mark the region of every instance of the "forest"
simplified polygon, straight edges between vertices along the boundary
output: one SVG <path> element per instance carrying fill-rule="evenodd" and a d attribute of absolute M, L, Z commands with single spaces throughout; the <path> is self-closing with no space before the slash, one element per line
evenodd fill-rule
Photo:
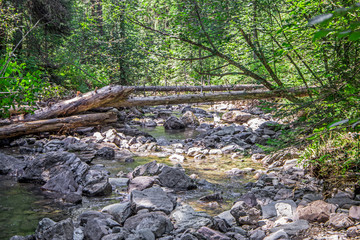
<path fill-rule="evenodd" d="M 116 113 L 119 119 L 121 112 L 136 115 L 135 121 L 146 117 L 146 111 L 140 108 L 147 105 L 185 104 L 230 101 L 238 108 L 243 108 L 241 100 L 254 101 L 262 112 L 281 122 L 281 128 L 264 127 L 271 137 L 253 142 L 252 153 L 259 147 L 262 153 L 273 155 L 292 147 L 299 149 L 299 161 L 311 176 L 322 181 L 321 186 L 325 199 L 336 190 L 352 189 L 355 198 L 360 190 L 360 2 L 353 0 L 326 1 L 304 0 L 58 0 L 0 0 L 0 144 L 7 145 L 17 136 L 42 132 L 63 130 L 65 124 L 68 128 L 85 127 L 89 124 L 114 123 Z M 115 113 L 98 111 L 93 115 L 73 115 L 101 107 L 116 107 Z M 65 100 L 85 98 L 87 106 L 81 107 L 79 102 L 72 102 L 65 106 Z M 39 109 L 47 109 L 51 111 L 56 108 L 55 112 L 38 113 Z M 232 214 L 240 226 L 240 216 Z M 26 121 L 45 120 L 37 124 Z M 45 123 L 56 127 L 44 127 Z M 207 235 L 199 230 L 203 237 Z M 17 123 L 25 125 L 9 125 Z"/>

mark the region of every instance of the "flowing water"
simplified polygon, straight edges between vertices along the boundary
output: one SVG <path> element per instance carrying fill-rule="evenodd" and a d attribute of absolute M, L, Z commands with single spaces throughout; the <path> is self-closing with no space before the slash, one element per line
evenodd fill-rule
<path fill-rule="evenodd" d="M 34 233 L 38 223 L 43 217 L 48 217 L 56 221 L 61 220 L 87 210 L 92 209 L 98 210 L 107 205 L 123 200 L 126 196 L 126 192 L 114 192 L 111 196 L 99 198 L 83 198 L 83 202 L 81 206 L 66 206 L 47 197 L 41 192 L 40 187 L 32 184 L 22 184 L 10 179 L 2 178 L 0 181 L 0 239 L 8 239 L 14 235 L 25 235 Z M 195 174 L 201 179 L 205 179 L 213 185 L 208 188 L 181 192 L 176 194 L 182 201 L 190 204 L 195 209 L 199 211 L 204 211 L 211 215 L 215 215 L 229 209 L 234 201 L 244 190 L 243 186 L 246 182 L 251 181 L 251 176 L 237 177 L 228 177 L 224 172 L 233 168 L 239 168 L 252 167 L 257 169 L 261 166 L 255 164 L 249 159 L 245 158 L 243 159 L 233 160 L 228 157 L 212 156 L 202 160 L 196 160 L 192 158 L 187 158 L 182 165 L 188 175 Z M 164 163 L 171 166 L 174 165 L 166 158 L 161 158 L 153 156 L 135 157 L 134 163 L 126 163 L 122 161 L 110 160 L 94 160 L 93 164 L 104 164 L 113 177 L 121 171 L 125 174 L 133 170 L 135 167 L 155 160 L 160 163 Z M 157 138 L 162 137 L 168 140 L 175 139 L 184 139 L 196 136 L 199 133 L 195 131 L 165 131 L 162 126 L 151 129 L 141 129 L 148 132 Z M 199 201 L 200 197 L 214 193 L 222 191 L 223 201 L 207 203 Z"/>

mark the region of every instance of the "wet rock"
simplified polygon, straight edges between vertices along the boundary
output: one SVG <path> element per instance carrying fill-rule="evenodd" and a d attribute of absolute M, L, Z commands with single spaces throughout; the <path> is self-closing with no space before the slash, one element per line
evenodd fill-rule
<path fill-rule="evenodd" d="M 145 127 L 156 127 L 157 125 L 157 124 L 154 120 L 150 119 L 145 119 L 144 123 L 143 123 Z"/>
<path fill-rule="evenodd" d="M 354 226 L 347 229 L 347 236 L 350 237 L 354 238 L 360 236 L 360 225 L 356 225 L 358 226 Z"/>
<path fill-rule="evenodd" d="M 297 221 L 272 228 L 270 231 L 272 232 L 276 232 L 280 230 L 286 231 L 285 232 L 289 235 L 296 235 L 303 231 L 307 230 L 310 226 L 307 220 L 298 220 Z"/>
<path fill-rule="evenodd" d="M 164 166 L 162 169 L 161 173 L 158 175 L 158 179 L 157 179 L 160 185 L 166 187 L 171 188 L 177 190 L 186 190 L 196 188 L 196 185 L 194 184 L 192 179 L 184 173 L 181 169 L 177 168 L 167 167 L 169 166 Z"/>
<path fill-rule="evenodd" d="M 102 148 L 95 152 L 97 153 L 95 155 L 98 157 L 100 157 L 104 159 L 108 159 L 109 160 L 114 159 L 115 155 L 115 153 L 114 149 L 113 149 L 109 147 L 104 147 Z"/>
<path fill-rule="evenodd" d="M 179 232 L 184 231 L 190 228 L 197 230 L 198 229 L 203 226 L 208 226 L 212 224 L 212 219 L 208 214 L 201 212 L 196 212 L 191 206 L 187 205 L 181 205 L 183 206 L 178 206 L 171 214 L 171 218 L 175 223 L 175 228 L 179 229 Z"/>
<path fill-rule="evenodd" d="M 259 229 L 257 229 L 253 231 L 250 234 L 250 240 L 263 240 L 265 237 L 266 236 L 264 231 Z"/>
<path fill-rule="evenodd" d="M 289 239 L 289 237 L 287 233 L 283 230 L 278 230 L 280 231 L 275 232 L 264 238 L 264 240 L 285 240 Z"/>
<path fill-rule="evenodd" d="M 342 229 L 350 227 L 354 225 L 354 222 L 349 218 L 347 214 L 343 213 L 331 213 L 330 216 L 329 221 L 326 223 L 330 226 L 336 229 Z"/>
<path fill-rule="evenodd" d="M 224 234 L 221 233 L 207 227 L 201 227 L 201 228 L 197 230 L 197 233 L 201 235 L 206 239 L 211 240 L 232 240 Z"/>
<path fill-rule="evenodd" d="M 198 119 L 192 111 L 186 111 L 183 115 L 180 120 L 184 123 L 185 127 L 195 127 L 200 125 L 200 123 Z"/>
<path fill-rule="evenodd" d="M 127 219 L 124 224 L 124 228 L 129 231 L 135 230 L 137 231 L 141 230 L 148 229 L 158 238 L 165 234 L 169 233 L 173 230 L 173 226 L 170 220 L 164 213 L 160 212 L 152 212 L 148 213 L 140 213 Z"/>
<path fill-rule="evenodd" d="M 352 219 L 359 221 L 360 219 L 360 206 L 352 206 L 351 208 L 350 206 L 349 213 L 349 217 Z"/>
<path fill-rule="evenodd" d="M 229 111 L 223 114 L 222 119 L 224 121 L 230 123 L 235 123 L 233 122 L 240 123 L 244 123 L 248 121 L 251 117 L 251 114 L 235 110 L 236 111 Z"/>
<path fill-rule="evenodd" d="M 183 121 L 178 118 L 174 116 L 172 116 L 170 117 L 166 120 L 164 124 L 164 128 L 168 130 L 173 130 L 184 129 L 185 127 L 185 125 Z"/>
<path fill-rule="evenodd" d="M 337 207 L 335 205 L 327 203 L 322 200 L 318 200 L 311 203 L 304 207 L 305 206 L 300 206 L 297 208 L 297 212 L 299 219 L 304 219 L 311 222 L 325 222 L 329 220 L 331 212 L 332 213 L 334 213 Z"/>
<path fill-rule="evenodd" d="M 118 203 L 109 205 L 105 207 L 100 211 L 106 213 L 107 213 L 113 216 L 115 220 L 121 224 L 123 224 L 128 217 L 132 214 L 130 202 L 126 202 L 122 203 Z"/>
<path fill-rule="evenodd" d="M 26 162 L 23 160 L 4 154 L 0 152 L 0 175 L 18 176 L 21 174 L 23 170 L 26 166 Z"/>
<path fill-rule="evenodd" d="M 134 190 L 132 191 L 130 197 L 130 201 L 133 209 L 137 212 L 142 209 L 147 209 L 151 211 L 162 211 L 169 215 L 172 210 L 173 210 L 176 204 L 176 198 L 173 197 L 167 194 L 159 187 L 154 187 L 143 190 L 144 191 Z"/>
<path fill-rule="evenodd" d="M 71 240 L 73 239 L 74 225 L 71 219 L 70 218 L 65 220 L 64 220 L 57 223 L 51 222 L 51 224 L 48 220 L 49 223 L 40 222 L 38 227 L 36 231 L 36 239 L 41 240 L 45 240 L 52 239 Z"/>
<path fill-rule="evenodd" d="M 128 190 L 128 192 L 131 192 L 136 189 L 141 191 L 147 188 L 148 188 L 152 187 L 155 181 L 153 177 L 144 176 L 140 176 L 134 178 L 129 181 Z"/>

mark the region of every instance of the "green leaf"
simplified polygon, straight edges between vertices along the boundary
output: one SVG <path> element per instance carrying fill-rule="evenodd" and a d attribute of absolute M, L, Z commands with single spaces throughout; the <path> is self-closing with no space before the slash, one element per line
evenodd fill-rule
<path fill-rule="evenodd" d="M 354 41 L 356 41 L 360 39 L 360 31 L 354 31 L 356 32 L 352 32 L 349 37 L 349 40 Z"/>
<path fill-rule="evenodd" d="M 346 120 L 337 121 L 334 123 L 330 123 L 332 124 L 327 127 L 329 129 L 330 129 L 334 127 L 342 125 L 350 121 L 348 120 L 350 119 L 344 119 Z"/>
<path fill-rule="evenodd" d="M 320 38 L 324 37 L 329 34 L 329 33 L 333 31 L 333 29 L 322 29 L 324 30 L 320 30 L 314 34 L 313 41 L 314 41 Z"/>
<path fill-rule="evenodd" d="M 308 21 L 308 25 L 311 26 L 315 25 L 316 24 L 322 23 L 326 23 L 331 20 L 334 16 L 332 13 L 326 13 L 328 14 L 324 14 L 316 16 Z"/>

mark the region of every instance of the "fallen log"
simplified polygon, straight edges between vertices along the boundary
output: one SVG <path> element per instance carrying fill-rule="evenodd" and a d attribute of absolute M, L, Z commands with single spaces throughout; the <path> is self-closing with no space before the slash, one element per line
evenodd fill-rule
<path fill-rule="evenodd" d="M 161 96 L 155 97 L 135 97 L 124 100 L 117 103 L 110 103 L 106 106 L 121 107 L 146 106 L 165 105 L 188 103 L 214 102 L 240 100 L 259 99 L 277 98 L 281 98 L 289 96 L 298 97 L 303 97 L 308 95 L 310 89 L 304 88 L 296 88 L 298 89 L 290 88 L 292 89 L 280 90 L 272 90 L 274 91 L 266 90 L 244 91 L 237 91 L 217 93 L 190 94 L 182 95 Z"/>
<path fill-rule="evenodd" d="M 10 124 L 15 122 L 32 121 L 44 119 L 50 119 L 58 117 L 68 116 L 76 114 L 95 108 L 102 107 L 108 104 L 110 107 L 112 102 L 119 102 L 124 99 L 125 99 L 133 92 L 133 88 L 125 88 L 121 86 L 118 85 L 114 86 L 107 86 L 100 89 L 83 94 L 76 97 L 68 100 L 62 101 L 51 106 L 43 108 L 37 110 L 32 114 L 28 114 L 24 116 L 15 116 L 9 119 L 4 120 L 0 122 L 0 125 Z"/>
<path fill-rule="evenodd" d="M 58 118 L 25 122 L 16 123 L 6 126 L 0 127 L 0 139 L 23 136 L 23 135 L 44 132 L 58 131 L 71 129 L 84 126 L 91 126 L 102 125 L 108 123 L 113 123 L 117 121 L 117 114 L 114 112 L 107 112 L 105 113 L 100 113 L 79 115 L 62 118 Z"/>
<path fill-rule="evenodd" d="M 249 90 L 253 90 L 265 87 L 263 85 L 247 84 L 246 84 L 244 85 L 227 85 L 205 86 L 140 86 L 128 87 L 134 89 L 134 92 L 145 92 L 149 91 L 156 92 L 192 92 L 213 91 L 232 91 Z"/>

